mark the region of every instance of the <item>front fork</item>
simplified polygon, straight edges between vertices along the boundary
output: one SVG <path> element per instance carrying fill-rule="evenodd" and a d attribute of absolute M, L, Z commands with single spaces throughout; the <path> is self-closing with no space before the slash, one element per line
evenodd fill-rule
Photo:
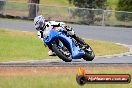
<path fill-rule="evenodd" d="M 72 37 L 77 41 L 77 43 L 81 49 L 85 51 L 85 50 L 90 48 L 90 47 L 87 43 L 86 44 L 84 40 L 79 37 L 75 35 L 75 36 Z"/>

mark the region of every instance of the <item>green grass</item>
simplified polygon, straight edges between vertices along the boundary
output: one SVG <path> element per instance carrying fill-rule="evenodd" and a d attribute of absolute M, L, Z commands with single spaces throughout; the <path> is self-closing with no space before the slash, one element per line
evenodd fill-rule
<path fill-rule="evenodd" d="M 107 0 L 107 3 L 108 7 L 112 9 L 113 10 L 115 10 L 117 6 L 118 2 L 118 0 Z"/>
<path fill-rule="evenodd" d="M 65 20 L 67 20 L 67 18 L 69 15 L 68 8 L 67 8 L 68 6 L 72 7 L 67 0 L 43 0 L 45 1 L 41 0 L 40 4 L 41 4 L 39 8 L 39 14 L 41 14 L 45 16 L 46 18 L 51 17 L 56 19 L 53 20 L 58 20 L 58 18 L 64 21 Z M 15 16 L 28 16 L 28 11 L 29 7 L 28 4 L 24 4 L 28 2 L 26 2 L 22 0 L 18 1 L 15 1 L 20 3 L 8 2 L 6 4 L 6 8 L 7 14 L 9 14 Z"/>
<path fill-rule="evenodd" d="M 47 5 L 47 6 L 51 5 L 58 6 L 74 6 L 68 3 L 70 2 L 67 0 L 40 0 L 40 4 Z M 29 1 L 27 0 L 13 0 L 11 1 L 20 2 L 27 3 Z"/>
<path fill-rule="evenodd" d="M 34 32 L 29 32 L 15 31 L 0 29 L 0 61 L 11 61 L 18 60 L 16 61 L 23 60 L 39 60 L 56 58 L 58 57 L 49 57 L 47 53 L 48 52 L 48 48 L 45 48 L 42 41 L 39 39 L 38 38 L 36 33 Z M 98 56 L 107 55 L 116 54 L 128 51 L 128 48 L 118 45 L 114 44 L 114 43 L 102 41 L 92 40 L 87 40 L 86 42 L 92 46 L 97 57 Z"/>
<path fill-rule="evenodd" d="M 29 33 L 17 31 L 10 31 L 4 30 L 0 30 L 0 41 L 1 39 L 0 44 L 0 59 L 1 61 L 5 61 L 10 60 L 10 61 L 15 60 L 24 60 L 33 59 L 37 59 L 37 60 L 41 58 L 41 59 L 44 58 L 48 57 L 47 52 L 47 48 L 44 47 L 42 42 L 36 37 L 38 36 L 35 36 L 35 33 L 30 33 L 29 31 Z"/>
<path fill-rule="evenodd" d="M 122 21 L 116 20 L 118 19 L 114 16 L 117 14 L 124 14 L 124 12 L 117 12 L 119 13 L 111 12 L 106 13 L 108 14 L 105 21 L 106 23 L 106 25 L 115 26 L 119 26 L 117 25 L 121 26 L 119 25 L 127 26 L 131 26 L 132 22 L 132 21 L 126 21 L 128 20 L 124 21 Z M 119 1 L 120 0 L 107 0 L 108 9 L 113 10 L 115 10 L 115 12 Z M 128 14 L 127 12 L 126 14 Z"/>
<path fill-rule="evenodd" d="M 11 10 L 28 10 L 28 5 L 24 3 L 16 3 L 12 2 L 14 3 L 10 2 L 7 2 L 6 5 L 6 9 Z"/>
<path fill-rule="evenodd" d="M 70 2 L 67 0 L 40 0 L 40 4 L 48 5 L 59 6 L 75 6 L 68 3 Z M 107 0 L 107 5 L 113 9 L 114 10 L 115 9 L 118 2 L 118 0 Z M 20 2 L 27 3 L 29 1 L 27 0 L 12 0 L 10 1 Z"/>
<path fill-rule="evenodd" d="M 125 46 L 115 44 L 111 42 L 106 41 L 94 40 L 88 40 L 90 41 L 86 41 L 91 47 L 92 45 L 93 51 L 94 49 L 95 53 L 97 56 L 110 55 L 122 53 L 128 51 L 128 48 L 124 47 Z"/>
<path fill-rule="evenodd" d="M 68 8 L 66 7 L 56 7 L 52 6 L 54 7 L 50 6 L 51 7 L 47 6 L 40 6 L 40 8 L 39 13 L 43 15 L 43 17 L 44 15 L 46 19 L 47 18 L 51 17 L 51 19 L 58 20 L 64 20 L 62 21 L 68 20 L 69 12 L 68 13 Z"/>
<path fill-rule="evenodd" d="M 58 74 L 52 75 L 52 73 L 51 73 L 47 75 L 43 75 L 39 76 L 37 74 L 33 76 L 0 76 L 0 88 L 131 88 L 132 86 L 132 82 L 128 84 L 86 84 L 83 86 L 78 85 L 76 82 L 76 78 L 75 75 L 77 74 L 70 74 L 64 75 Z M 96 74 L 94 73 L 103 74 L 130 74 L 132 77 L 132 71 L 130 70 L 124 70 L 126 71 L 119 70 L 107 69 L 105 70 L 97 70 L 92 73 Z"/>

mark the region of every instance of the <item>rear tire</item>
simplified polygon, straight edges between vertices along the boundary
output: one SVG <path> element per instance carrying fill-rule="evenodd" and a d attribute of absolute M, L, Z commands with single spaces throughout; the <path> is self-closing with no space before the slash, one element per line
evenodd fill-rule
<path fill-rule="evenodd" d="M 59 58 L 66 62 L 71 62 L 72 60 L 73 59 L 67 56 L 61 51 L 59 49 L 57 45 L 58 44 L 53 44 L 52 47 L 52 49 L 56 54 Z"/>

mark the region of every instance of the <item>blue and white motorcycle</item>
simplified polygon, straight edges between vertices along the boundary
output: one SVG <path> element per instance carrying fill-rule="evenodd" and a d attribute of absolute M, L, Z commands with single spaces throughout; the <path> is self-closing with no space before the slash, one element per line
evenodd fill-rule
<path fill-rule="evenodd" d="M 83 39 L 79 38 L 80 37 L 73 35 L 75 36 L 72 36 L 65 31 L 63 30 L 57 30 L 51 29 L 50 31 L 49 29 L 48 35 L 43 38 L 45 39 L 43 39 L 45 44 L 52 49 L 52 51 L 56 53 L 57 56 L 61 59 L 66 62 L 71 62 L 73 58 L 74 59 L 80 59 L 82 58 L 87 61 L 92 61 L 94 59 L 95 55 L 92 49 L 89 45 L 85 43 Z"/>

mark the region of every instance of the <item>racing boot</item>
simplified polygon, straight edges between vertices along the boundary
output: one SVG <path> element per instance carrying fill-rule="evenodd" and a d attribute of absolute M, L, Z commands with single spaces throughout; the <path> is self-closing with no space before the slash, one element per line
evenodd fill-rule
<path fill-rule="evenodd" d="M 56 56 L 55 52 L 54 52 L 51 50 L 49 50 L 48 53 L 49 56 Z"/>

